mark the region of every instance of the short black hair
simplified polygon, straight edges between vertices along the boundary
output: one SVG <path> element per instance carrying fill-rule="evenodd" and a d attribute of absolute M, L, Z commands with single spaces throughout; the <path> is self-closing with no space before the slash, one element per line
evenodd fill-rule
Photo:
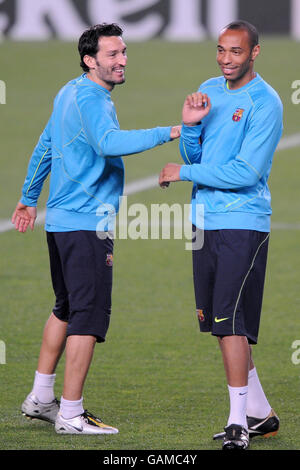
<path fill-rule="evenodd" d="M 95 57 L 98 51 L 99 47 L 98 39 L 102 36 L 107 36 L 105 37 L 116 36 L 122 36 L 123 32 L 122 28 L 118 24 L 114 23 L 109 24 L 105 23 L 101 23 L 90 27 L 89 29 L 85 30 L 79 39 L 78 45 L 78 49 L 80 56 L 81 61 L 80 64 L 81 68 L 86 72 L 89 72 L 89 67 L 85 64 L 83 59 L 86 54 L 92 57 Z"/>
<path fill-rule="evenodd" d="M 242 20 L 238 20 L 230 23 L 222 29 L 224 30 L 228 30 L 226 29 L 233 30 L 243 30 L 247 31 L 249 38 L 250 45 L 251 51 L 259 42 L 259 36 L 257 28 L 252 24 L 246 21 Z"/>

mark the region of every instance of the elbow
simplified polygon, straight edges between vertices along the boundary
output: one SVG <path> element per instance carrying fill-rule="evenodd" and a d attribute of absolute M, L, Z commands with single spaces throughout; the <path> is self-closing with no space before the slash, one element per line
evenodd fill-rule
<path fill-rule="evenodd" d="M 234 184 L 234 189 L 236 190 L 240 190 L 246 188 L 251 187 L 256 185 L 260 179 L 261 178 L 257 175 L 254 174 L 250 175 L 245 176 L 247 177 L 242 178 Z"/>
<path fill-rule="evenodd" d="M 239 179 L 241 180 L 241 188 L 244 187 L 248 187 L 255 186 L 259 181 L 262 177 L 262 174 L 260 174 L 260 171 L 255 168 L 255 167 L 244 160 L 241 159 L 238 166 L 236 170 L 239 175 Z"/>
<path fill-rule="evenodd" d="M 96 149 L 95 149 L 98 154 L 102 157 L 107 157 L 111 156 L 111 147 L 107 141 L 107 139 L 102 139 L 101 142 L 99 142 Z"/>
<path fill-rule="evenodd" d="M 113 146 L 102 144 L 101 146 L 99 145 L 97 149 L 95 149 L 97 154 L 104 158 L 111 158 L 120 157 L 119 152 L 116 152 L 114 148 L 111 147 Z"/>
<path fill-rule="evenodd" d="M 253 171 L 250 175 L 249 173 L 245 179 L 243 187 L 251 187 L 256 185 L 259 181 L 261 177 L 257 174 L 254 172 Z"/>
<path fill-rule="evenodd" d="M 252 165 L 251 167 L 248 165 L 242 164 L 235 168 L 233 173 L 232 174 L 232 181 L 235 182 L 234 187 L 235 185 L 235 189 L 242 189 L 248 187 L 254 186 L 258 183 L 262 176 L 260 174 Z"/>
<path fill-rule="evenodd" d="M 98 154 L 102 157 L 115 157 L 119 156 L 119 149 L 117 145 L 116 144 L 115 134 L 112 130 L 108 130 L 104 135 L 98 143 L 97 148 L 95 149 Z"/>

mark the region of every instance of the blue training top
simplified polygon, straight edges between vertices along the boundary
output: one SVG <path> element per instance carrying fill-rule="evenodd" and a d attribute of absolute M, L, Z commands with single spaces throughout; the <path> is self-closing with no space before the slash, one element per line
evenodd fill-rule
<path fill-rule="evenodd" d="M 159 127 L 152 129 L 120 130 L 115 108 L 109 91 L 88 78 L 84 74 L 65 85 L 56 96 L 52 114 L 35 148 L 29 163 L 27 174 L 23 187 L 21 202 L 29 206 L 36 206 L 44 182 L 51 171 L 49 194 L 47 204 L 45 230 L 51 231 L 96 230 L 100 221 L 108 220 L 109 215 L 113 217 L 119 210 L 119 197 L 123 194 L 124 178 L 124 166 L 121 156 L 138 153 L 147 150 L 171 140 L 171 127 Z"/>
<path fill-rule="evenodd" d="M 267 182 L 271 168 L 273 156 L 282 133 L 282 118 L 283 110 L 281 101 L 278 95 L 257 73 L 256 77 L 243 87 L 235 90 L 228 89 L 225 77 L 212 78 L 201 85 L 199 91 L 207 94 L 211 99 L 212 107 L 209 113 L 198 126 L 183 126 L 179 145 L 181 154 L 186 164 L 181 167 L 180 180 L 193 182 L 192 203 L 192 221 L 198 228 L 203 228 L 203 222 L 198 214 L 203 214 L 196 209 L 203 204 L 204 208 L 204 229 L 208 230 L 223 229 L 246 229 L 266 232 L 270 231 L 271 199 Z"/>

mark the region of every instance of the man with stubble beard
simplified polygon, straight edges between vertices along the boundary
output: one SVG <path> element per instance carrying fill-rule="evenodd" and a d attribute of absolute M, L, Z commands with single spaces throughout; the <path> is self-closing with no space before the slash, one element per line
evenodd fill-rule
<path fill-rule="evenodd" d="M 98 418 L 85 410 L 83 406 L 83 390 L 96 343 L 104 342 L 110 321 L 113 259 L 113 241 L 106 226 L 106 219 L 117 214 L 124 185 L 124 166 L 121 156 L 139 153 L 170 141 L 180 135 L 180 126 L 133 130 L 121 130 L 111 95 L 114 86 L 124 83 L 127 60 L 127 48 L 122 36 L 122 29 L 116 24 L 103 24 L 92 27 L 83 33 L 79 40 L 78 46 L 83 74 L 67 83 L 56 96 L 51 116 L 31 157 L 20 200 L 11 219 L 19 233 L 24 233 L 29 226 L 33 231 L 36 217 L 36 205 L 46 177 L 50 174 L 50 186 L 47 204 L 45 227 L 49 251 L 52 282 L 56 299 L 56 303 L 46 324 L 32 390 L 22 405 L 22 411 L 26 416 L 55 423 L 55 431 L 60 434 L 115 434 L 119 429 L 105 424 Z M 55 370 L 64 348 L 66 353 L 66 359 L 63 390 L 60 402 L 56 400 L 54 392 Z"/>
<path fill-rule="evenodd" d="M 261 386 L 252 357 L 252 345 L 257 343 L 263 295 L 268 246 L 270 231 L 271 199 L 267 182 L 271 168 L 273 155 L 282 134 L 282 104 L 278 95 L 254 69 L 254 62 L 260 51 L 257 29 L 246 21 L 236 21 L 225 27 L 220 34 L 217 47 L 217 61 L 223 76 L 208 80 L 200 86 L 199 90 L 185 98 L 182 114 L 183 127 L 180 142 L 180 151 L 185 164 L 168 163 L 161 172 L 160 183 L 163 188 L 176 181 L 189 181 L 193 183 L 192 200 L 192 222 L 196 238 L 203 225 L 196 207 L 204 207 L 204 242 L 202 248 L 193 250 L 193 268 L 196 308 L 201 332 L 210 332 L 217 337 L 222 353 L 230 400 L 230 412 L 224 432 L 213 437 L 223 439 L 222 449 L 247 449 L 250 436 L 275 434 L 279 427 L 279 420 L 269 403 Z"/>

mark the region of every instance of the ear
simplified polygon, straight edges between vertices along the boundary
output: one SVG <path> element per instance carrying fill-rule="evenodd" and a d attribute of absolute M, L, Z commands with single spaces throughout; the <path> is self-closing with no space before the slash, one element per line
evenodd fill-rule
<path fill-rule="evenodd" d="M 259 54 L 260 52 L 260 46 L 259 44 L 255 46 L 254 47 L 251 54 L 252 60 L 254 61 Z"/>
<path fill-rule="evenodd" d="M 84 63 L 90 68 L 88 69 L 95 69 L 96 63 L 96 61 L 94 57 L 87 55 L 86 54 L 83 58 Z"/>

